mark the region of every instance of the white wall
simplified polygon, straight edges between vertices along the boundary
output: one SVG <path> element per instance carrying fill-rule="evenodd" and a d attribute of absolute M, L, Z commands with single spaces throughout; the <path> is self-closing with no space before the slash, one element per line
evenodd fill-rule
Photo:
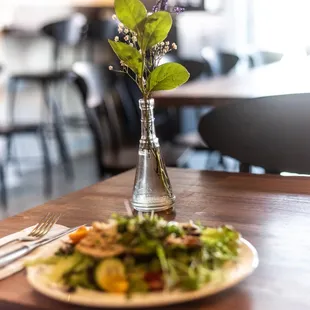
<path fill-rule="evenodd" d="M 310 27 L 310 21 L 309 17 L 310 7 L 310 0 L 304 0 L 284 1 L 282 0 L 248 0 L 253 2 L 253 43 L 260 48 L 265 49 L 267 48 L 279 51 L 283 51 L 289 53 L 294 53 L 310 45 L 310 37 L 309 33 Z"/>
<path fill-rule="evenodd" d="M 225 4 L 223 11 L 216 15 L 212 15 L 205 12 L 184 12 L 177 17 L 177 25 L 180 35 L 178 39 L 180 49 L 179 49 L 181 56 L 199 58 L 201 49 L 207 45 L 212 45 L 222 49 L 233 51 L 244 50 L 247 44 L 247 8 L 248 0 L 229 0 L 224 2 Z"/>

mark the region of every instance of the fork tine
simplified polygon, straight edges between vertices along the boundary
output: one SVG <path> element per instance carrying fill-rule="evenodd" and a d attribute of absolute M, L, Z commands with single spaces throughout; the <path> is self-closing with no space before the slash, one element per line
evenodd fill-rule
<path fill-rule="evenodd" d="M 48 217 L 45 220 L 38 228 L 31 236 L 33 237 L 37 237 L 46 226 L 52 219 L 54 217 L 54 213 L 50 213 Z"/>
<path fill-rule="evenodd" d="M 54 217 L 54 213 L 50 213 L 49 217 L 45 220 L 35 233 L 32 234 L 32 236 L 37 237 L 41 234 L 41 231 L 45 229 L 45 228 L 53 218 Z"/>
<path fill-rule="evenodd" d="M 28 236 L 34 236 L 41 227 L 44 224 L 51 214 L 49 211 L 44 217 L 40 219 L 40 220 L 30 233 L 29 232 Z"/>
<path fill-rule="evenodd" d="M 48 233 L 51 229 L 53 225 L 57 222 L 61 215 L 62 214 L 54 214 L 54 215 L 51 219 L 46 225 L 45 227 L 41 229 L 40 233 L 37 234 L 37 237 L 42 237 Z"/>
<path fill-rule="evenodd" d="M 46 229 L 42 230 L 40 235 L 38 236 L 41 237 L 47 234 L 51 229 L 56 222 L 57 224 L 57 222 L 59 219 L 61 215 L 62 214 L 55 214 L 54 218 L 51 221 L 45 228 Z"/>
<path fill-rule="evenodd" d="M 34 235 L 34 237 L 40 237 L 45 230 L 53 220 L 55 216 L 54 212 L 53 214 L 52 212 L 49 218 L 48 218 L 40 228 Z"/>
<path fill-rule="evenodd" d="M 40 236 L 41 237 L 45 235 L 50 231 L 54 224 L 56 224 L 60 217 L 61 217 L 61 213 L 57 214 L 55 214 L 54 219 L 53 219 L 42 233 Z"/>

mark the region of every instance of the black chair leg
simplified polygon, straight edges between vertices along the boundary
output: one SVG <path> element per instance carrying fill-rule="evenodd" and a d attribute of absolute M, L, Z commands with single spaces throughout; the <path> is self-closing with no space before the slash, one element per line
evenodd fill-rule
<path fill-rule="evenodd" d="M 249 164 L 241 163 L 240 164 L 239 168 L 240 172 L 250 173 L 251 171 L 251 166 Z"/>
<path fill-rule="evenodd" d="M 43 168 L 44 188 L 44 193 L 45 197 L 49 198 L 51 196 L 52 192 L 52 179 L 53 181 L 52 174 L 52 166 L 49 154 L 48 146 L 47 143 L 44 130 L 43 131 L 43 127 L 39 132 L 40 140 L 42 149 L 43 161 Z"/>
<path fill-rule="evenodd" d="M 58 145 L 60 155 L 64 166 L 65 174 L 68 180 L 73 180 L 74 175 L 73 170 L 73 166 L 68 150 L 63 133 L 62 127 L 61 116 L 58 110 L 56 103 L 51 100 L 50 100 L 48 92 L 48 86 L 46 83 L 42 83 L 43 93 L 45 103 L 51 114 L 52 112 L 53 120 L 53 125 L 55 133 L 56 140 Z"/>
<path fill-rule="evenodd" d="M 14 123 L 14 118 L 16 101 L 18 86 L 18 80 L 14 78 L 9 79 L 8 90 L 8 119 L 10 124 L 13 125 Z M 13 136 L 8 134 L 7 139 L 7 161 L 9 162 L 12 156 L 12 142 Z"/>
<path fill-rule="evenodd" d="M 0 164 L 0 173 L 1 191 L 1 197 L 0 197 L 2 205 L 4 206 L 5 210 L 7 210 L 7 192 L 5 176 L 4 168 L 2 164 Z"/>

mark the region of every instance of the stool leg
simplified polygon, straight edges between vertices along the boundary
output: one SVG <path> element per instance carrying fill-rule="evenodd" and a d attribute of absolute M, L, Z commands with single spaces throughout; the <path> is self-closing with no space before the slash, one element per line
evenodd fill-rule
<path fill-rule="evenodd" d="M 47 143 L 44 130 L 42 127 L 39 131 L 39 135 L 41 144 L 43 159 L 43 167 L 44 189 L 44 193 L 45 197 L 50 197 L 52 193 L 52 166 L 49 154 L 48 146 Z"/>
<path fill-rule="evenodd" d="M 65 175 L 66 176 L 68 180 L 72 180 L 74 175 L 73 172 L 73 167 L 72 163 L 65 140 L 63 133 L 62 127 L 61 116 L 59 113 L 57 105 L 51 100 L 50 100 L 48 92 L 48 87 L 47 83 L 43 82 L 42 84 L 44 100 L 46 105 L 53 117 L 53 125 L 55 133 L 56 139 L 58 145 L 59 151 L 62 161 L 64 165 Z"/>
<path fill-rule="evenodd" d="M 8 90 L 8 115 L 7 115 L 10 126 L 14 124 L 14 117 L 16 101 L 18 84 L 18 80 L 14 78 L 9 79 Z M 7 139 L 7 161 L 9 162 L 12 156 L 12 142 L 13 136 L 8 134 Z"/>
<path fill-rule="evenodd" d="M 2 164 L 0 164 L 0 173 L 1 191 L 1 202 L 5 209 L 6 211 L 7 209 L 7 192 L 5 176 L 4 168 Z"/>

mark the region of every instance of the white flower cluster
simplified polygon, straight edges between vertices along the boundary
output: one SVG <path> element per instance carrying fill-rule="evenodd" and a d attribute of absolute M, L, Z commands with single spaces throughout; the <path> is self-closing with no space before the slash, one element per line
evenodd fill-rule
<path fill-rule="evenodd" d="M 152 53 L 154 61 L 155 66 L 157 66 L 161 58 L 169 52 L 173 50 L 177 50 L 177 44 L 173 42 L 171 45 L 169 41 L 164 41 L 166 42 L 161 42 L 156 45 L 152 48 Z"/>
<path fill-rule="evenodd" d="M 137 34 L 133 31 L 127 28 L 121 23 L 119 23 L 118 26 L 118 33 L 124 35 L 123 38 L 126 43 L 132 47 L 133 47 L 136 45 L 137 41 Z M 115 36 L 114 41 L 118 42 L 120 40 L 119 36 Z"/>

